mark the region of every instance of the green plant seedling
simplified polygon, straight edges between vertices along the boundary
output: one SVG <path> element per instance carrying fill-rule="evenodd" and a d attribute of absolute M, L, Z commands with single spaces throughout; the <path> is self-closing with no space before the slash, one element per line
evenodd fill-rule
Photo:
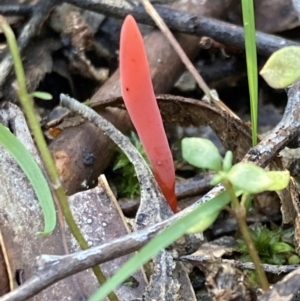
<path fill-rule="evenodd" d="M 184 138 L 182 141 L 182 150 L 183 158 L 189 163 L 199 168 L 208 168 L 218 172 L 214 180 L 213 178 L 213 184 L 217 184 L 219 182 L 228 182 L 240 189 L 243 193 L 254 194 L 266 191 L 272 191 L 284 189 L 288 185 L 289 179 L 289 171 L 266 171 L 263 169 L 250 163 L 240 163 L 236 164 L 230 168 L 232 164 L 232 152 L 226 153 L 223 163 L 218 150 L 214 145 L 212 146 L 212 142 L 202 138 Z"/>
<path fill-rule="evenodd" d="M 117 286 L 125 280 L 141 266 L 158 253 L 162 249 L 169 245 L 185 233 L 198 232 L 202 232 L 208 228 L 214 221 L 222 209 L 229 204 L 232 194 L 228 191 L 224 191 L 206 203 L 200 205 L 192 212 L 181 218 L 166 229 L 160 233 L 119 269 L 117 273 L 104 284 L 88 301 L 98 301 L 102 299 Z M 183 157 L 189 162 L 194 162 L 199 168 L 206 168 L 209 166 L 217 170 L 221 180 L 227 179 L 227 174 L 231 171 L 232 159 L 232 154 L 228 152 L 223 161 L 216 147 L 206 140 L 201 138 L 185 138 L 182 142 Z M 233 196 L 240 196 L 242 192 L 241 189 L 236 189 L 232 187 Z M 268 178 L 268 183 L 272 188 L 273 182 Z M 268 284 L 263 286 L 266 290 Z M 215 162 L 209 158 L 214 158 Z M 203 160 L 203 152 L 205 157 Z M 260 169 L 258 173 L 262 171 Z M 272 180 L 277 181 L 278 179 Z"/>
<path fill-rule="evenodd" d="M 297 266 L 300 262 L 300 259 L 298 255 L 294 254 L 295 255 L 290 256 L 288 260 L 288 263 L 291 265 L 296 265 L 297 263 Z"/>
<path fill-rule="evenodd" d="M 33 187 L 34 190 L 41 206 L 44 217 L 45 222 L 45 226 L 43 231 L 38 233 L 41 235 L 46 235 L 52 232 L 56 225 L 56 213 L 54 204 L 50 189 L 46 180 L 41 170 L 36 162 L 32 156 L 29 152 L 19 140 L 10 132 L 8 128 L 0 124 L 0 143 L 14 158 L 20 166 L 28 178 Z"/>
<path fill-rule="evenodd" d="M 223 208 L 221 210 L 213 212 L 211 215 L 208 215 L 196 223 L 195 225 L 188 229 L 187 233 L 201 233 L 211 226 L 215 221 L 219 215 Z"/>
<path fill-rule="evenodd" d="M 285 88 L 297 81 L 300 77 L 300 59 L 299 61 L 300 53 L 300 46 L 290 46 L 289 47 L 285 47 L 273 53 L 268 60 L 260 72 L 260 74 L 271 87 L 276 89 L 280 89 Z"/>
<path fill-rule="evenodd" d="M 223 162 L 217 148 L 212 146 L 206 139 L 200 138 L 184 138 L 182 141 L 182 151 L 183 157 L 187 162 L 200 168 L 206 168 L 208 167 L 216 172 L 216 175 L 212 181 L 213 186 L 221 182 L 231 197 L 232 210 L 237 219 L 238 224 L 245 241 L 247 248 L 256 268 L 258 277 L 261 283 L 263 290 L 267 290 L 269 286 L 265 273 L 261 266 L 261 262 L 256 250 L 254 243 L 246 223 L 246 208 L 250 195 L 266 191 L 271 191 L 284 189 L 288 185 L 289 179 L 289 171 L 267 171 L 253 164 L 247 163 L 238 163 L 232 166 L 232 159 L 233 157 L 231 152 L 227 152 Z M 192 232 L 202 228 L 204 224 L 206 228 L 217 219 L 218 212 L 214 212 L 203 219 L 199 219 L 198 223 L 188 230 Z M 288 249 L 284 242 L 279 244 L 274 244 L 275 251 Z M 241 191 L 242 195 L 242 201 L 240 202 L 237 197 L 237 191 Z"/>

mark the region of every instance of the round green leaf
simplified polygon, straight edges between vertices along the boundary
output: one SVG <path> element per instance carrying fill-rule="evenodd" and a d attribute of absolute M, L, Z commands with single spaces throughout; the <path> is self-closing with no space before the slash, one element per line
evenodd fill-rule
<path fill-rule="evenodd" d="M 290 174 L 288 170 L 284 171 L 271 171 L 267 172 L 268 177 L 272 180 L 272 186 L 271 184 L 268 188 L 269 191 L 274 191 L 281 190 L 287 187 L 288 184 L 290 179 Z"/>
<path fill-rule="evenodd" d="M 284 189 L 288 185 L 290 176 L 289 175 L 289 171 L 270 171 L 268 172 L 261 168 L 250 163 L 238 163 L 232 167 L 227 176 L 229 181 L 234 185 L 238 187 L 247 193 L 254 194 L 259 193 L 265 191 L 274 191 Z"/>
<path fill-rule="evenodd" d="M 234 185 L 238 187 L 244 191 L 248 193 L 253 194 L 259 193 L 267 190 L 273 183 L 272 178 L 268 177 L 267 172 L 263 169 L 250 163 L 238 163 L 231 168 L 227 175 L 228 180 Z"/>
<path fill-rule="evenodd" d="M 288 262 L 290 264 L 299 264 L 300 263 L 300 259 L 299 256 L 295 255 L 293 255 L 289 257 Z"/>
<path fill-rule="evenodd" d="M 270 86 L 276 89 L 284 88 L 292 84 L 297 81 L 300 77 L 300 46 L 288 46 L 290 47 L 285 47 L 273 53 L 264 66 L 260 72 L 260 74 Z"/>
<path fill-rule="evenodd" d="M 217 171 L 220 171 L 222 167 L 222 159 L 217 148 L 210 140 L 202 138 L 184 138 L 182 141 L 182 154 L 184 159 L 190 164 L 195 166 L 199 168 L 205 168 Z"/>

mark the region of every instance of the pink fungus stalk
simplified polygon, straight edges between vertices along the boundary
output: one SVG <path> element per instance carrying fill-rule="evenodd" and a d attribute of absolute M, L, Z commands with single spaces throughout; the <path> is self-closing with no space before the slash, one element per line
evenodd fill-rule
<path fill-rule="evenodd" d="M 162 192 L 173 211 L 176 212 L 177 208 L 177 199 L 175 193 L 175 173 L 173 160 L 166 135 L 158 106 L 154 92 L 147 58 L 142 37 L 136 22 L 130 14 L 124 21 L 121 32 L 120 51 L 120 63 L 121 85 L 122 93 L 125 105 L 152 166 L 155 178 Z"/>

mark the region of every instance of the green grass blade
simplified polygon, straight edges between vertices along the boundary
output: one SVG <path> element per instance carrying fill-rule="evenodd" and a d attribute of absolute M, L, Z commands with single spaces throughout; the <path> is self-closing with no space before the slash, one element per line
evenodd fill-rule
<path fill-rule="evenodd" d="M 29 152 L 24 146 L 6 127 L 0 124 L 0 144 L 12 155 L 26 175 L 31 183 L 42 208 L 42 213 L 43 211 L 45 225 L 44 227 L 44 231 L 39 233 L 41 235 L 46 235 L 52 232 L 56 225 L 56 213 L 55 208 L 49 186 L 41 170 L 36 162 L 32 156 Z"/>
<path fill-rule="evenodd" d="M 246 54 L 247 70 L 248 80 L 250 99 L 251 117 L 252 129 L 252 143 L 254 147 L 257 143 L 257 134 L 258 112 L 258 81 L 257 58 L 256 48 L 255 25 L 255 20 L 254 7 L 253 0 L 242 0 L 242 4 L 243 20 L 245 36 L 245 44 Z"/>
<path fill-rule="evenodd" d="M 201 220 L 217 211 L 219 211 L 231 201 L 227 192 L 223 192 L 206 203 L 202 204 L 192 212 L 182 218 L 160 233 L 154 238 L 135 255 L 130 259 L 119 269 L 117 273 L 110 278 L 94 295 L 90 297 L 88 301 L 99 301 L 106 297 L 108 293 L 112 291 L 138 269 L 142 265 L 152 258 L 160 251 L 165 248 L 185 233 L 193 226 Z"/>

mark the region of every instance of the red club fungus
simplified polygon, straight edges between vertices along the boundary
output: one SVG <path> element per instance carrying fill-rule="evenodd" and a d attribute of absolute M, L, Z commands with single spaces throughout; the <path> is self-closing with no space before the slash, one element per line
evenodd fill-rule
<path fill-rule="evenodd" d="M 153 89 L 149 67 L 142 37 L 137 25 L 133 17 L 129 14 L 124 21 L 121 32 L 120 49 L 120 68 L 122 93 L 126 108 L 136 129 L 142 144 L 151 163 L 155 178 L 162 192 L 173 211 L 176 212 L 177 208 L 177 201 L 175 193 L 175 173 L 172 155 L 169 146 L 164 129 L 162 120 Z"/>

